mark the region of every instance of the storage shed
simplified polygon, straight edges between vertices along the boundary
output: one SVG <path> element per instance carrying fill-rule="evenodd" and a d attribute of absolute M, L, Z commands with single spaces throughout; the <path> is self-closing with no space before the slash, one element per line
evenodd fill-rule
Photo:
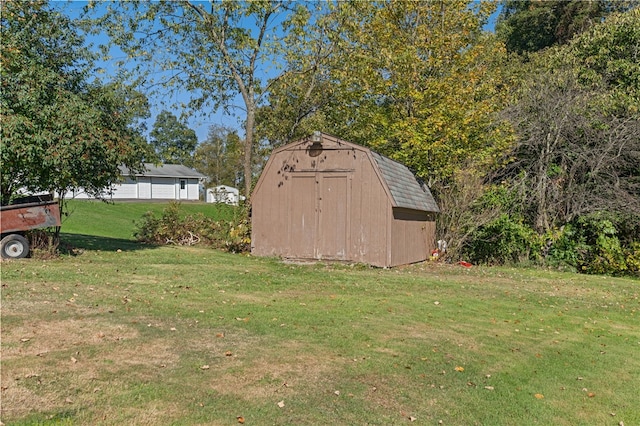
<path fill-rule="evenodd" d="M 435 245 L 435 215 L 439 210 L 428 188 L 415 177 L 406 166 L 363 147 L 323 133 L 315 133 L 310 137 L 273 150 L 252 194 L 252 254 L 259 256 L 277 256 L 300 259 L 336 260 L 365 263 L 381 267 L 389 267 L 426 260 Z"/>
<path fill-rule="evenodd" d="M 245 200 L 244 196 L 240 195 L 239 190 L 236 188 L 224 185 L 219 185 L 212 188 L 208 188 L 206 191 L 206 203 L 222 203 L 232 205 L 238 205 L 240 200 Z"/>

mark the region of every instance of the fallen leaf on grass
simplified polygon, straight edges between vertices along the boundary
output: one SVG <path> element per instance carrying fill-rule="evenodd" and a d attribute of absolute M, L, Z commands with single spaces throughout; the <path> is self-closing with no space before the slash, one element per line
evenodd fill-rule
<path fill-rule="evenodd" d="M 211 367 L 208 365 L 204 365 L 199 368 L 202 370 L 207 370 Z"/>
<path fill-rule="evenodd" d="M 533 396 L 538 399 L 543 399 L 544 397 L 544 395 L 539 393 L 537 393 Z"/>
<path fill-rule="evenodd" d="M 595 397 L 596 394 L 592 392 L 590 392 L 586 395 L 591 398 Z"/>
<path fill-rule="evenodd" d="M 27 342 L 31 340 L 28 338 L 23 338 L 19 340 L 22 342 Z"/>
<path fill-rule="evenodd" d="M 216 336 L 218 338 L 222 338 L 224 337 L 224 333 L 217 333 Z"/>
<path fill-rule="evenodd" d="M 462 372 L 464 371 L 464 368 L 460 366 L 456 366 L 455 369 L 455 371 Z"/>
<path fill-rule="evenodd" d="M 244 424 L 245 422 L 245 421 L 244 417 L 240 416 L 237 416 L 238 423 Z"/>
<path fill-rule="evenodd" d="M 284 401 L 281 401 L 277 403 L 277 404 L 279 408 L 283 408 L 285 405 Z"/>

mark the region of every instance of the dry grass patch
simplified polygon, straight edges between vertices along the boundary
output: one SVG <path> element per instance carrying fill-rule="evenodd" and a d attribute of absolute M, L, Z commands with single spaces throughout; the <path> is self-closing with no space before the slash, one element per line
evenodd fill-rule
<path fill-rule="evenodd" d="M 249 401 L 266 400 L 274 398 L 276 394 L 282 396 L 292 396 L 303 390 L 325 386 L 328 378 L 338 374 L 343 367 L 343 362 L 323 352 L 320 348 L 315 348 L 291 341 L 275 347 L 264 339 L 261 343 L 254 342 L 249 346 L 245 346 L 244 350 L 251 350 L 254 355 L 233 363 L 216 367 L 215 379 L 210 382 L 211 389 L 221 394 L 226 394 Z M 238 370 L 243 372 L 240 376 Z"/>

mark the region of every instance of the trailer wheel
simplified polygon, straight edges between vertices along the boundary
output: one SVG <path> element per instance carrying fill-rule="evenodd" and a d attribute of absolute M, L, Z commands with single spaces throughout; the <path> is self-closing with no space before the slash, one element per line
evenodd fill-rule
<path fill-rule="evenodd" d="M 0 242 L 0 247 L 1 257 L 4 259 L 15 259 L 24 258 L 28 255 L 29 251 L 29 243 L 27 239 L 21 235 L 17 234 L 11 234 L 4 237 Z"/>

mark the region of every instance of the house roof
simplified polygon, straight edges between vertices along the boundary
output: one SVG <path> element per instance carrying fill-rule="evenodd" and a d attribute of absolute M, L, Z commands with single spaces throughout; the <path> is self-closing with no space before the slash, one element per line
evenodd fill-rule
<path fill-rule="evenodd" d="M 239 190 L 236 188 L 225 185 L 219 185 L 212 188 L 209 188 L 208 191 L 215 192 L 226 192 L 230 193 L 239 194 Z"/>
<path fill-rule="evenodd" d="M 394 200 L 396 207 L 433 212 L 439 212 L 439 209 L 429 189 L 424 183 L 419 181 L 411 171 L 404 165 L 372 151 L 370 151 L 377 164 Z"/>
<path fill-rule="evenodd" d="M 121 173 L 126 176 L 131 176 L 131 175 L 139 177 L 143 176 L 146 177 L 163 177 L 186 178 L 205 178 L 206 176 L 194 170 L 182 165 L 170 164 L 155 165 L 151 163 L 144 163 L 146 170 L 144 173 L 131 173 L 129 169 L 124 166 L 120 166 Z"/>

